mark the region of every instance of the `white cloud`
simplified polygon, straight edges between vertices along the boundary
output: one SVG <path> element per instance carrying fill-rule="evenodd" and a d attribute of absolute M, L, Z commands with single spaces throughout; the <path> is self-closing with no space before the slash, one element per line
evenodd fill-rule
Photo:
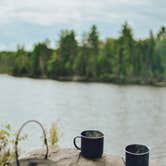
<path fill-rule="evenodd" d="M 0 43 L 0 49 L 14 49 L 17 44 L 22 43 L 29 47 L 35 42 L 46 38 L 50 38 L 54 39 L 58 34 L 61 29 L 69 28 L 67 29 L 73 28 L 77 34 L 86 31 L 90 25 L 95 24 L 99 27 L 99 29 L 102 38 L 107 37 L 112 35 L 116 36 L 120 30 L 121 25 L 124 21 L 128 21 L 134 29 L 136 36 L 147 36 L 150 29 L 157 31 L 161 25 L 166 25 L 166 9 L 166 1 L 164 0 L 123 0 L 0 0 L 0 30 L 1 34 Z"/>
<path fill-rule="evenodd" d="M 0 0 L 0 23 L 22 21 L 35 24 L 46 25 L 52 25 L 61 23 L 62 24 L 81 24 L 85 21 L 93 21 L 114 19 L 115 23 L 116 22 L 123 19 L 127 17 L 128 18 L 133 17 L 139 13 L 139 11 L 133 11 L 133 6 L 139 10 L 143 10 L 141 8 L 146 9 L 149 5 L 151 6 L 157 3 L 153 0 L 144 0 L 140 1 L 126 0 Z M 132 12 L 124 12 L 125 9 Z"/>

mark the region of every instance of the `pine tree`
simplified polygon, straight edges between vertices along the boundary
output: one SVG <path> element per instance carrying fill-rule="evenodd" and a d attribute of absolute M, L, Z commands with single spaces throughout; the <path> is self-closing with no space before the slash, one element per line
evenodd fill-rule
<path fill-rule="evenodd" d="M 78 54 L 78 45 L 76 40 L 74 31 L 63 31 L 61 34 L 59 43 L 58 56 L 60 57 L 60 61 L 63 65 L 62 69 L 63 71 L 63 75 L 71 75 L 73 73 L 72 68 L 74 61 Z"/>
<path fill-rule="evenodd" d="M 122 28 L 121 36 L 120 37 L 118 42 L 119 52 L 118 50 L 119 54 L 119 70 L 120 78 L 121 76 L 123 80 L 125 77 L 129 77 L 132 76 L 133 72 L 133 59 L 134 42 L 132 31 L 128 24 L 129 23 L 125 23 Z"/>
<path fill-rule="evenodd" d="M 94 24 L 91 28 L 88 38 L 88 46 L 90 49 L 92 55 L 97 55 L 99 52 L 99 35 L 97 31 L 97 28 Z"/>

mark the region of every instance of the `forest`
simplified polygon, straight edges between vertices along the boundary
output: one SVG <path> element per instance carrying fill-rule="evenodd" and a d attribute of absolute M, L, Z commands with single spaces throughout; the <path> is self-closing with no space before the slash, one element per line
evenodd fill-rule
<path fill-rule="evenodd" d="M 84 81 L 107 82 L 122 84 L 156 84 L 162 82 L 166 82 L 166 27 L 162 25 L 157 34 L 155 34 L 151 31 L 149 31 L 149 36 L 145 38 L 137 39 L 134 37 L 133 30 L 129 24 L 125 22 L 122 27 L 118 37 L 114 38 L 109 37 L 103 40 L 100 39 L 99 33 L 97 28 L 94 24 L 89 31 L 83 35 L 82 39 L 78 40 L 76 33 L 72 30 L 65 30 L 61 32 L 58 42 L 56 44 L 55 48 L 51 48 L 48 39 L 42 42 L 36 43 L 31 51 L 27 51 L 24 47 L 19 45 L 16 51 L 0 51 L 0 73 L 23 77 L 42 78 L 46 78 L 67 81 Z"/>

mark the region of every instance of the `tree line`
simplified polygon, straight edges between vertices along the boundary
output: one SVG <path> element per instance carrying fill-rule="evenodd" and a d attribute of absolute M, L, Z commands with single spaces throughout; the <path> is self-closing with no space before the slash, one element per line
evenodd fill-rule
<path fill-rule="evenodd" d="M 96 25 L 92 26 L 88 33 L 87 32 L 80 41 L 73 30 L 66 30 L 61 32 L 59 40 L 55 49 L 49 48 L 49 40 L 35 44 L 32 51 L 26 51 L 23 46 L 18 46 L 17 50 L 12 52 L 6 51 L 0 52 L 0 72 L 11 74 L 17 76 L 24 76 L 36 78 L 48 78 L 60 80 L 96 81 L 103 81 L 117 83 L 127 83 L 150 84 L 166 81 L 166 29 L 164 26 L 160 28 L 159 32 L 155 35 L 151 30 L 148 37 L 143 39 L 135 39 L 133 33 L 132 29 L 127 22 L 122 25 L 120 34 L 118 38 L 112 38 L 110 37 L 104 40 L 101 40 Z"/>

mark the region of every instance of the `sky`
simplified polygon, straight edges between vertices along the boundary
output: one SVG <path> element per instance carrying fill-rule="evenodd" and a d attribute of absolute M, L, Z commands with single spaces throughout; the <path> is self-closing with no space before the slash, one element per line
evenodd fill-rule
<path fill-rule="evenodd" d="M 55 48 L 59 37 L 61 30 L 70 29 L 76 30 L 75 31 L 78 39 L 80 39 L 83 33 L 89 31 L 90 27 L 94 24 L 98 27 L 101 39 L 104 39 L 108 37 L 118 37 L 120 34 L 121 28 L 126 20 L 132 28 L 135 38 L 146 38 L 149 34 L 149 30 L 153 30 L 154 33 L 157 33 L 161 26 L 166 26 L 166 0 L 0 0 L 0 50 L 15 50 L 18 44 L 24 45 L 26 49 L 31 50 L 35 42 L 43 41 L 48 38 L 51 42 L 51 46 Z"/>

